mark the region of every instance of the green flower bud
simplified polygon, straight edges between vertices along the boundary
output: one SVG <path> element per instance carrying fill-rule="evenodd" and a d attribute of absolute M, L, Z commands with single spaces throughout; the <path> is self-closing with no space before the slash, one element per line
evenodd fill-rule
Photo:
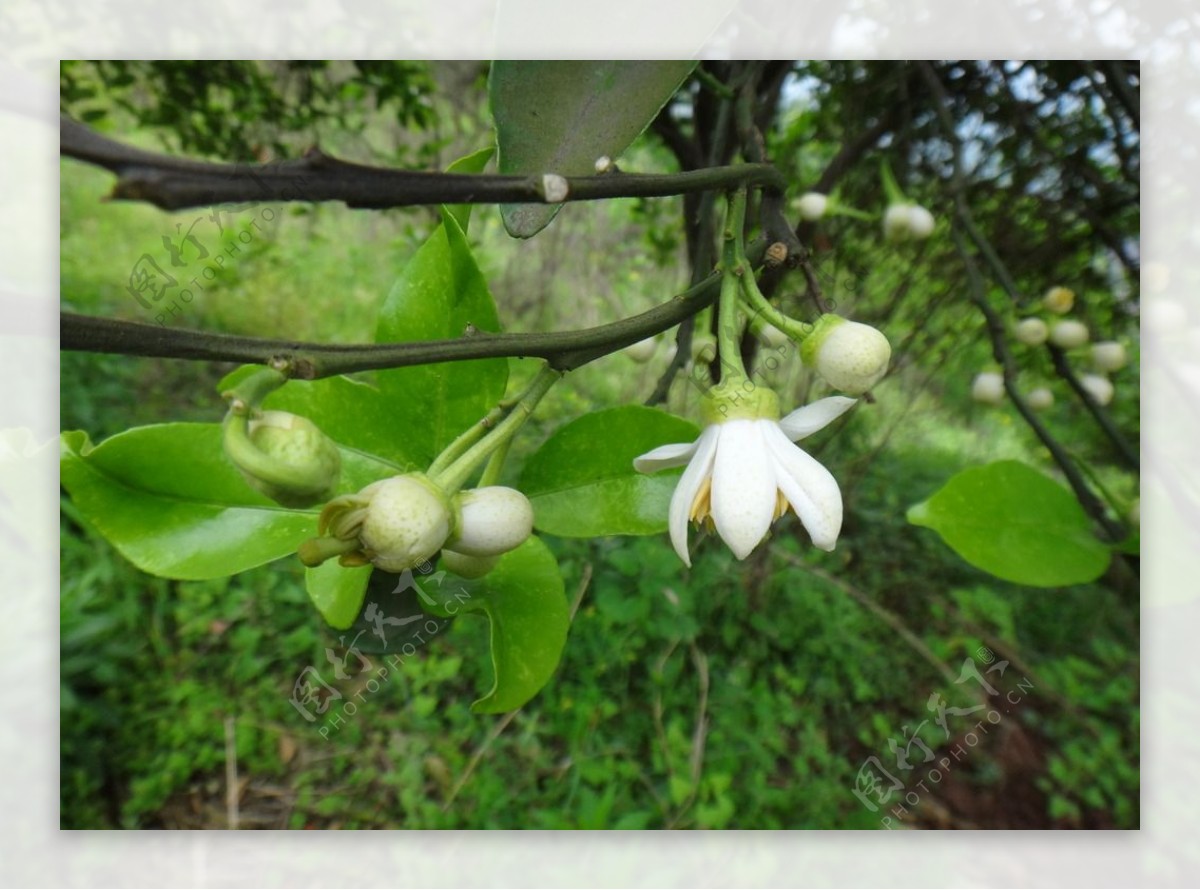
<path fill-rule="evenodd" d="M 306 418 L 283 411 L 266 411 L 253 418 L 232 410 L 225 422 L 223 443 L 225 451 L 248 484 L 283 506 L 301 508 L 328 500 L 336 489 L 341 469 L 340 453 L 334 443 L 314 424 Z"/>
<path fill-rule="evenodd" d="M 462 492 L 455 498 L 459 516 L 456 534 L 447 544 L 454 552 L 471 557 L 492 557 L 508 552 L 523 543 L 532 534 L 533 512 L 531 504 L 522 493 L 514 489 L 501 486 L 491 486 Z"/>
<path fill-rule="evenodd" d="M 813 369 L 834 388 L 850 395 L 859 395 L 873 387 L 887 372 L 891 354 L 890 344 L 882 333 L 873 327 L 857 322 L 851 322 L 837 315 L 825 314 L 817 321 L 812 331 L 801 345 L 801 357 L 805 364 Z"/>
<path fill-rule="evenodd" d="M 826 212 L 828 205 L 828 197 L 824 194 L 813 192 L 807 192 L 794 203 L 802 219 L 809 221 L 819 220 Z"/>

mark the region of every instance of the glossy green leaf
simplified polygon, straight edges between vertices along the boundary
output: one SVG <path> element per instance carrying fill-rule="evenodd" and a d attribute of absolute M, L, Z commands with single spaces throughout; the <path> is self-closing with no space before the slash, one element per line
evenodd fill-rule
<path fill-rule="evenodd" d="M 959 472 L 928 500 L 909 509 L 908 522 L 936 530 L 952 549 L 971 564 L 1005 580 L 1035 586 L 1050 587 L 1089 582 L 1100 576 L 1108 566 L 1111 551 L 1093 534 L 1092 523 L 1072 493 L 1043 474 L 1018 461 L 1001 461 Z"/>
<path fill-rule="evenodd" d="M 481 174 L 495 152 L 495 148 L 489 147 L 465 156 L 455 161 L 447 167 L 447 172 L 465 174 Z M 442 212 L 453 216 L 465 234 L 468 230 L 470 217 L 473 205 L 455 205 L 442 207 Z"/>
<path fill-rule="evenodd" d="M 280 507 L 250 487 L 223 454 L 220 424 L 179 423 L 133 428 L 93 446 L 82 431 L 62 434 L 61 480 L 78 508 L 121 553 L 143 571 L 165 577 L 184 579 L 221 578 L 288 555 L 316 531 L 317 509 L 299 511 Z M 343 468 L 338 492 L 356 491 L 372 481 L 394 474 L 394 468 L 354 451 L 342 449 Z"/>
<path fill-rule="evenodd" d="M 420 341 L 458 338 L 471 328 L 495 333 L 500 330 L 495 304 L 458 223 L 449 214 L 403 269 L 381 310 L 376 333 L 376 342 Z M 508 372 L 507 359 L 499 358 L 416 366 L 379 372 L 379 387 L 404 426 L 404 450 L 417 456 L 416 462 L 424 467 L 459 434 L 482 417 L 504 394 Z"/>
<path fill-rule="evenodd" d="M 694 68 L 695 61 L 494 61 L 489 78 L 489 101 L 497 132 L 500 174 L 555 174 L 570 176 L 593 174 L 597 158 L 605 155 L 615 160 L 648 126 Z M 514 237 L 529 238 L 552 221 L 561 205 L 524 204 L 501 206 L 506 230 Z"/>
<path fill-rule="evenodd" d="M 700 430 L 690 422 L 658 410 L 640 406 L 623 406 L 582 416 L 557 430 L 526 463 L 519 486 L 530 499 L 535 511 L 535 526 L 542 531 L 566 537 L 591 537 L 620 534 L 631 535 L 659 534 L 667 529 L 667 509 L 681 470 L 670 470 L 648 475 L 634 471 L 633 459 L 663 444 L 693 442 Z"/>
<path fill-rule="evenodd" d="M 437 601 L 425 604 L 427 611 L 440 617 L 453 617 L 461 613 L 480 612 L 489 618 L 494 683 L 491 690 L 471 706 L 476 713 L 502 713 L 521 707 L 542 689 L 556 670 L 565 644 L 570 621 L 563 581 L 553 554 L 537 537 L 531 537 L 517 549 L 503 556 L 495 569 L 481 580 L 467 581 L 447 573 L 436 587 L 425 579 L 418 579 L 424 592 Z"/>
<path fill-rule="evenodd" d="M 306 589 L 312 602 L 326 622 L 336 629 L 342 630 L 350 627 L 361 611 L 367 588 L 373 569 L 370 565 L 352 568 L 342 567 L 335 558 L 316 567 L 306 568 L 305 577 Z"/>

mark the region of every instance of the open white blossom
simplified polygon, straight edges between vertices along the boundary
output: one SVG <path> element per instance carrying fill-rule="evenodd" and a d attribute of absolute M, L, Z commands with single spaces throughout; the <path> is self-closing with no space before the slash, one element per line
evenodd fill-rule
<path fill-rule="evenodd" d="M 802 407 L 780 420 L 764 416 L 740 416 L 710 424 L 694 443 L 663 445 L 635 459 L 634 467 L 643 474 L 686 464 L 669 506 L 669 534 L 676 551 L 686 565 L 691 565 L 688 549 L 688 521 L 709 522 L 738 559 L 744 559 L 766 536 L 772 523 L 790 507 L 801 521 L 816 547 L 830 552 L 835 547 L 842 521 L 842 500 L 838 483 L 825 467 L 793 443 L 821 429 L 848 410 L 857 400 L 836 395 Z"/>

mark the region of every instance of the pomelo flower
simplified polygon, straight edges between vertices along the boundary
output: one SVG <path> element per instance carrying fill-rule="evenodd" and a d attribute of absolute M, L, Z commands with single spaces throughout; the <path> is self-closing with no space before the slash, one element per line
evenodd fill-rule
<path fill-rule="evenodd" d="M 840 489 L 831 472 L 793 443 L 827 426 L 855 403 L 855 399 L 837 396 L 819 400 L 780 419 L 776 395 L 760 387 L 748 395 L 736 395 L 717 386 L 704 405 L 711 421 L 694 443 L 664 445 L 634 459 L 635 470 L 646 473 L 687 464 L 670 502 L 668 521 L 671 540 L 683 563 L 691 565 L 688 549 L 688 521 L 709 523 L 740 560 L 746 558 L 765 537 L 774 521 L 792 508 L 818 548 L 833 551 L 841 527 L 843 510 Z"/>

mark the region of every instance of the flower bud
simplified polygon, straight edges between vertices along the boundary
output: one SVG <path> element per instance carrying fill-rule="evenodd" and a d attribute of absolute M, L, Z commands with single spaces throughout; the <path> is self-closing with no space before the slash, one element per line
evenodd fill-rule
<path fill-rule="evenodd" d="M 471 556 L 447 549 L 443 549 L 441 555 L 441 565 L 447 570 L 460 577 L 470 580 L 481 578 L 491 572 L 499 562 L 500 556 L 481 557 Z"/>
<path fill-rule="evenodd" d="M 632 344 L 624 348 L 623 352 L 630 358 L 639 364 L 643 364 L 649 361 L 655 353 L 657 346 L 657 339 L 652 336 Z"/>
<path fill-rule="evenodd" d="M 1079 382 L 1097 404 L 1104 406 L 1109 404 L 1114 396 L 1114 386 L 1106 377 L 1096 374 L 1086 374 L 1079 377 Z"/>
<path fill-rule="evenodd" d="M 1073 320 L 1058 321 L 1050 330 L 1049 338 L 1052 343 L 1064 349 L 1069 349 L 1081 346 L 1089 341 L 1089 333 L 1087 327 L 1081 322 Z"/>
<path fill-rule="evenodd" d="M 1006 395 L 1002 374 L 992 372 L 981 372 L 976 375 L 973 381 L 971 394 L 973 399 L 978 402 L 991 405 L 1001 405 L 1005 399 Z"/>
<path fill-rule="evenodd" d="M 1057 314 L 1064 314 L 1070 311 L 1074 304 L 1075 294 L 1071 289 L 1065 287 L 1057 286 L 1049 289 L 1043 297 L 1043 304 L 1046 309 Z"/>
<path fill-rule="evenodd" d="M 1029 346 L 1039 346 L 1046 341 L 1049 333 L 1047 325 L 1042 319 L 1032 317 L 1021 320 L 1015 327 L 1014 332 L 1018 341 Z"/>
<path fill-rule="evenodd" d="M 1041 411 L 1050 408 L 1054 403 L 1054 397 L 1050 390 L 1044 387 L 1040 387 L 1029 391 L 1026 396 L 1026 402 L 1031 409 Z"/>
<path fill-rule="evenodd" d="M 474 557 L 498 556 L 519 546 L 531 535 L 533 523 L 533 509 L 527 498 L 517 490 L 501 486 L 492 486 L 462 492 L 456 497 L 459 519 L 456 536 L 449 541 L 449 547 L 457 553 Z"/>
<path fill-rule="evenodd" d="M 336 445 L 308 418 L 281 411 L 266 411 L 251 420 L 243 414 L 231 414 L 226 420 L 223 438 L 225 451 L 248 484 L 283 506 L 301 509 L 329 499 L 336 488 L 340 474 L 341 458 Z"/>
<path fill-rule="evenodd" d="M 919 240 L 923 240 L 929 237 L 933 232 L 936 224 L 933 216 L 929 210 L 919 205 L 911 205 L 909 211 L 909 233 L 912 238 Z"/>
<path fill-rule="evenodd" d="M 368 487 L 363 493 L 370 497 L 359 533 L 363 554 L 380 569 L 391 572 L 401 572 L 413 568 L 430 559 L 442 548 L 450 534 L 453 515 L 449 501 L 443 492 L 423 474 L 413 473 L 394 477 Z"/>
<path fill-rule="evenodd" d="M 1103 341 L 1092 344 L 1092 357 L 1093 363 L 1098 370 L 1104 372 L 1111 372 L 1119 370 L 1127 364 L 1127 356 L 1123 344 L 1115 341 Z"/>
<path fill-rule="evenodd" d="M 825 214 L 828 204 L 828 196 L 815 192 L 808 192 L 800 197 L 795 206 L 801 218 L 807 221 L 814 221 L 820 219 Z"/>
<path fill-rule="evenodd" d="M 887 372 L 891 354 L 890 344 L 879 330 L 861 323 L 848 321 L 838 315 L 826 314 L 819 319 L 801 347 L 802 360 L 834 388 L 850 395 L 859 395 L 874 386 Z"/>
<path fill-rule="evenodd" d="M 901 241 L 909 239 L 922 240 L 929 237 L 934 230 L 936 223 L 932 214 L 924 207 L 910 203 L 893 203 L 886 209 L 883 220 L 884 238 L 889 241 Z"/>

